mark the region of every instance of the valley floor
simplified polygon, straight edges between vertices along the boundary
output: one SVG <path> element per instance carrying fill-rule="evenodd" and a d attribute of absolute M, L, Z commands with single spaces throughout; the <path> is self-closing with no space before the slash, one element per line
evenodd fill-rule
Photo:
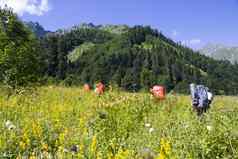
<path fill-rule="evenodd" d="M 189 96 L 179 95 L 168 95 L 165 101 L 157 101 L 151 97 L 149 93 L 128 93 L 115 90 L 106 92 L 103 96 L 97 96 L 93 92 L 86 92 L 80 88 L 70 88 L 50 86 L 48 87 L 41 87 L 34 91 L 30 92 L 23 92 L 8 98 L 4 92 L 0 92 L 0 158 L 50 158 L 54 157 L 59 158 L 88 158 L 92 159 L 107 158 L 120 159 L 143 158 L 147 159 L 152 158 L 160 159 L 171 158 L 188 158 L 201 159 L 228 158 L 233 159 L 238 157 L 238 97 L 234 97 L 216 96 L 209 112 L 199 119 L 192 110 L 190 105 L 191 101 Z"/>

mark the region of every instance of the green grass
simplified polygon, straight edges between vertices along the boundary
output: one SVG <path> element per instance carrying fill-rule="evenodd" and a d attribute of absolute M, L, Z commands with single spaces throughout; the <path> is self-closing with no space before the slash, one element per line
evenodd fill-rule
<path fill-rule="evenodd" d="M 149 93 L 129 93 L 118 91 L 110 91 L 99 97 L 92 92 L 85 92 L 80 88 L 70 88 L 49 86 L 39 88 L 31 92 L 24 92 L 7 98 L 7 95 L 2 91 L 0 95 L 0 158 L 49 158 L 53 156 L 57 158 L 113 158 L 117 159 L 144 158 L 148 158 L 151 156 L 158 159 L 169 158 L 190 158 L 199 159 L 229 158 L 231 159 L 238 158 L 238 97 L 216 97 L 209 112 L 199 119 L 192 110 L 190 105 L 191 101 L 189 96 L 177 95 L 168 95 L 165 101 L 157 101 L 151 97 Z M 72 149 L 78 150 L 75 153 Z"/>

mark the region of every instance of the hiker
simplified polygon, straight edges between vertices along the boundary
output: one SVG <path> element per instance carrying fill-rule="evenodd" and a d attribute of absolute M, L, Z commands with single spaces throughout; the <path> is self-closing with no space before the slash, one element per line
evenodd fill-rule
<path fill-rule="evenodd" d="M 205 112 L 210 108 L 210 105 L 213 99 L 213 95 L 209 90 L 208 88 L 202 85 L 200 85 L 190 84 L 190 89 L 192 100 L 192 104 L 193 108 L 197 113 L 199 116 L 203 114 Z"/>
<path fill-rule="evenodd" d="M 162 86 L 157 85 L 153 86 L 150 90 L 150 91 L 155 98 L 158 99 L 162 100 L 165 99 L 165 88 Z"/>
<path fill-rule="evenodd" d="M 100 81 L 97 85 L 96 83 L 95 93 L 98 95 L 102 95 L 104 93 L 105 89 L 105 85 L 101 82 Z"/>
<path fill-rule="evenodd" d="M 91 90 L 90 85 L 86 83 L 85 85 L 84 83 L 84 91 L 86 91 L 87 92 Z"/>

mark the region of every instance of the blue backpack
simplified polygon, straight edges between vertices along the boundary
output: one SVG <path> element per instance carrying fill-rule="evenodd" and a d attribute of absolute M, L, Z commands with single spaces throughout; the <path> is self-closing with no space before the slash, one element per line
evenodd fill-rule
<path fill-rule="evenodd" d="M 198 101 L 198 107 L 202 108 L 206 108 L 208 105 L 208 101 L 209 103 L 208 99 L 207 88 L 202 85 L 198 85 L 197 87 Z"/>
<path fill-rule="evenodd" d="M 201 108 L 205 108 L 208 107 L 209 104 L 207 90 L 208 92 L 208 88 L 202 85 L 198 85 L 196 86 L 195 84 L 191 84 L 190 87 L 191 94 L 192 98 L 192 103 L 193 105 Z"/>

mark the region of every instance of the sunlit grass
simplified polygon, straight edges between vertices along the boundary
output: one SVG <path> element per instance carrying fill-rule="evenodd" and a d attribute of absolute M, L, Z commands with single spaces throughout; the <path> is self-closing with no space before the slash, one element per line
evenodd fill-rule
<path fill-rule="evenodd" d="M 216 97 L 209 112 L 199 119 L 192 110 L 190 105 L 191 101 L 189 96 L 179 95 L 168 95 L 165 101 L 157 101 L 147 93 L 130 93 L 118 91 L 109 91 L 99 97 L 92 92 L 86 92 L 79 88 L 68 88 L 56 86 L 50 86 L 48 87 L 41 87 L 36 90 L 29 92 L 24 92 L 17 95 L 13 95 L 8 98 L 6 93 L 1 92 L 0 101 L 0 158 L 49 158 L 53 157 L 60 158 L 100 158 L 112 158 L 116 159 L 137 158 L 157 158 L 161 159 L 166 158 L 238 158 L 238 102 L 237 97 Z"/>

